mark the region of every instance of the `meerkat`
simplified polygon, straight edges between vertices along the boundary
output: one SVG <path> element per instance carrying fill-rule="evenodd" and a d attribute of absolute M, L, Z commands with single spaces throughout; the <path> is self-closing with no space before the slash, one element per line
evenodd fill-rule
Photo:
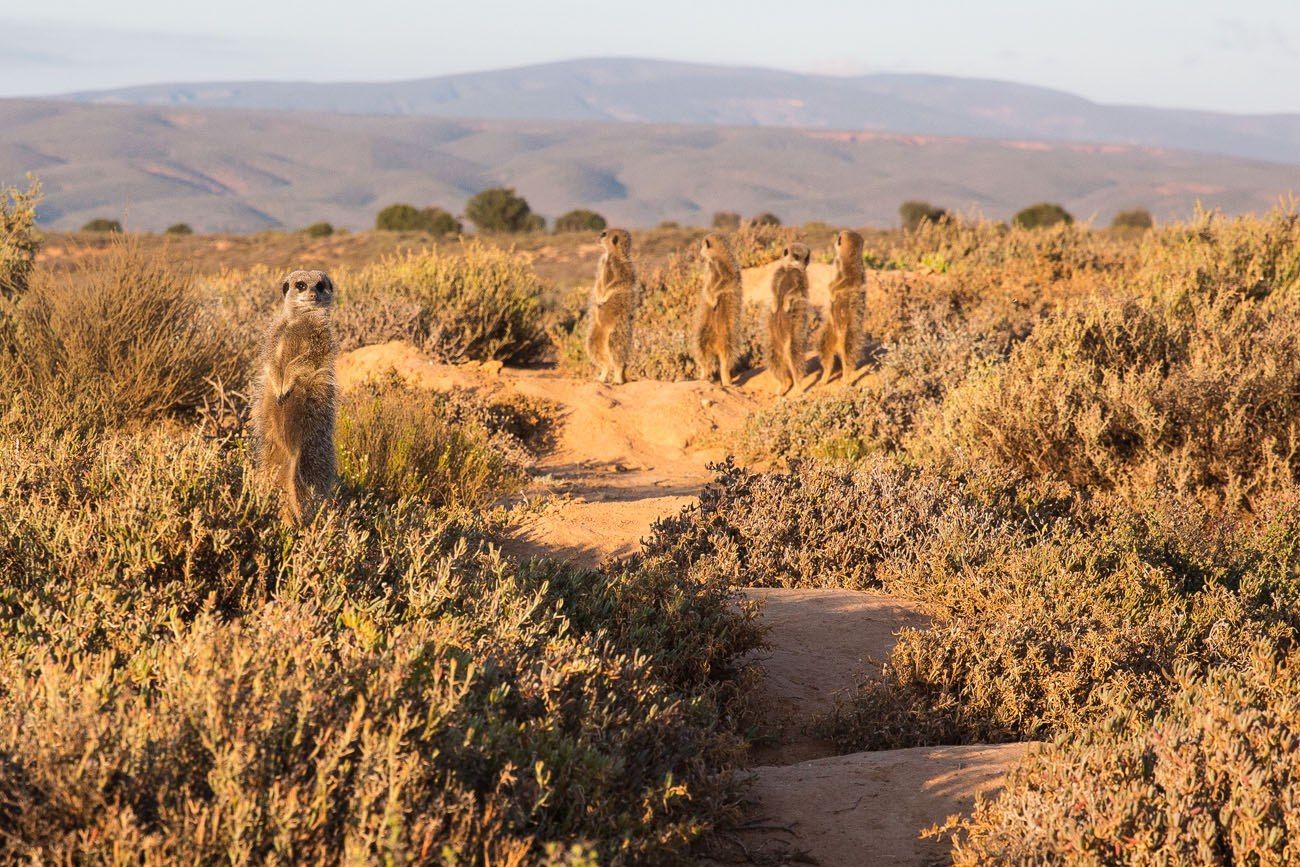
<path fill-rule="evenodd" d="M 624 229 L 609 229 L 601 232 L 600 239 L 603 250 L 591 299 L 590 326 L 586 346 L 589 356 L 598 368 L 597 381 L 623 384 L 626 380 L 626 370 L 632 343 L 632 314 L 639 282 L 631 256 L 631 234 Z"/>
<path fill-rule="evenodd" d="M 715 359 L 722 384 L 727 387 L 732 386 L 732 365 L 736 352 L 736 341 L 739 333 L 742 298 L 741 270 L 738 261 L 725 237 L 712 232 L 703 239 L 701 250 L 705 265 L 705 277 L 702 286 L 695 327 L 695 339 L 692 346 L 701 379 L 711 379 Z"/>
<path fill-rule="evenodd" d="M 772 306 L 768 321 L 769 339 L 768 362 L 782 387 L 779 395 L 783 396 L 802 381 L 805 366 L 805 356 L 807 344 L 807 320 L 809 291 L 806 271 L 811 255 L 808 246 L 796 242 L 785 249 L 771 280 Z"/>
<path fill-rule="evenodd" d="M 292 272 L 282 283 L 283 308 L 266 331 L 252 396 L 252 420 L 260 469 L 283 491 L 287 516 L 299 524 L 309 521 L 336 484 L 335 426 L 337 411 L 337 388 L 334 369 L 339 346 L 329 314 L 336 288 L 325 272 L 300 270 Z"/>
<path fill-rule="evenodd" d="M 835 274 L 830 285 L 829 315 L 820 339 L 821 381 L 830 382 L 836 358 L 840 360 L 841 384 L 848 385 L 855 370 L 861 344 L 865 301 L 865 266 L 863 258 L 864 240 L 859 233 L 845 230 L 838 233 L 835 251 Z"/>

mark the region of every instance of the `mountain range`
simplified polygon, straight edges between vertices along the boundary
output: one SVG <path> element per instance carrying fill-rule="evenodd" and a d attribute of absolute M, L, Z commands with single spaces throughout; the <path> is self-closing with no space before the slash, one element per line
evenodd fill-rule
<path fill-rule="evenodd" d="M 1291 163 L 1300 162 L 1300 115 L 1252 115 L 1100 104 L 1063 91 L 1008 82 L 929 75 L 882 74 L 839 76 L 637 59 L 590 59 L 387 83 L 304 83 L 264 82 L 164 84 L 73 94 L 68 99 L 96 103 L 472 118 L 765 126 L 907 133 L 947 136 L 1114 143 L 1185 150 Z"/>
<path fill-rule="evenodd" d="M 1267 210 L 1300 186 L 1300 120 L 1285 116 L 1267 118 L 1100 106 L 1056 91 L 1003 83 L 922 76 L 835 77 L 645 61 L 583 61 L 394 84 L 259 84 L 159 85 L 49 99 L 0 99 L 0 188 L 36 173 L 47 192 L 40 214 L 43 225 L 70 230 L 97 216 L 123 218 L 133 228 L 155 230 L 182 221 L 203 232 L 295 228 L 323 219 L 352 230 L 370 226 L 378 209 L 397 200 L 461 211 L 468 196 L 491 185 L 515 186 L 545 216 L 587 206 L 626 226 L 645 226 L 668 220 L 702 225 L 717 211 L 773 212 L 789 222 L 816 220 L 856 226 L 894 224 L 900 201 L 917 197 L 962 212 L 1003 219 L 1036 200 L 1058 201 L 1080 218 L 1106 220 L 1117 210 L 1145 206 L 1161 219 L 1187 217 L 1198 204 L 1232 213 Z"/>

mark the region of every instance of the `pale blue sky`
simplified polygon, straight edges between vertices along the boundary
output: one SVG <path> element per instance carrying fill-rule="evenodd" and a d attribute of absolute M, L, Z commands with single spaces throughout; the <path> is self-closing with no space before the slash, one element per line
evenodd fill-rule
<path fill-rule="evenodd" d="M 1251 112 L 1300 112 L 1300 1 L 1288 0 L 1097 0 L 1063 3 L 1052 0 L 864 0 L 645 0 L 640 6 L 620 0 L 518 0 L 511 2 L 412 0 L 318 0 L 314 4 L 245 0 L 113 0 L 0 0 L 0 95 L 30 95 L 165 81 L 268 79 L 328 81 L 402 79 L 591 56 L 633 56 L 838 73 L 882 71 L 923 72 L 1004 79 L 1065 89 L 1099 101 Z"/>

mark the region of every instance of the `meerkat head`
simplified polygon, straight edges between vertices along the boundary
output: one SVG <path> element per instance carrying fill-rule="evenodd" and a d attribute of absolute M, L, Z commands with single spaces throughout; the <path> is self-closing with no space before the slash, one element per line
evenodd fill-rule
<path fill-rule="evenodd" d="M 297 270 L 288 275 L 282 283 L 281 288 L 286 310 L 291 313 L 328 309 L 334 303 L 335 287 L 330 278 L 325 272 L 317 270 Z"/>
<path fill-rule="evenodd" d="M 864 239 L 858 232 L 848 230 L 838 232 L 836 244 L 836 254 L 844 261 L 851 261 L 856 257 L 860 258 L 864 247 Z"/>
<path fill-rule="evenodd" d="M 802 243 L 793 243 L 783 249 L 782 256 L 782 262 L 786 265 L 796 267 L 802 270 L 807 268 L 811 255 L 810 247 Z"/>
<path fill-rule="evenodd" d="M 730 247 L 726 239 L 723 235 L 716 233 L 710 233 L 703 238 L 701 249 L 702 255 L 706 258 L 725 258 L 729 256 L 730 252 Z"/>
<path fill-rule="evenodd" d="M 622 229 L 606 229 L 600 233 L 600 240 L 602 247 L 606 252 L 619 257 L 626 258 L 630 256 L 632 240 L 629 231 Z"/>

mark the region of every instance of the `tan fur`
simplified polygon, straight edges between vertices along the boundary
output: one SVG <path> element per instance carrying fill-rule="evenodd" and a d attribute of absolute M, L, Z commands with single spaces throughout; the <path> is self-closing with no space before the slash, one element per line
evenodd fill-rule
<path fill-rule="evenodd" d="M 715 364 L 724 386 L 732 386 L 732 365 L 737 353 L 736 346 L 739 332 L 742 301 L 742 287 L 740 266 L 727 240 L 721 234 L 711 233 L 704 238 L 701 247 L 705 270 L 694 331 L 693 351 L 700 379 L 711 379 Z"/>
<path fill-rule="evenodd" d="M 806 271 L 810 258 L 809 247 L 797 242 L 786 248 L 772 278 L 772 308 L 768 320 L 769 340 L 768 363 L 782 387 L 779 394 L 784 395 L 802 381 L 806 365 L 808 303 L 809 291 Z"/>
<path fill-rule="evenodd" d="M 334 434 L 337 411 L 335 364 L 339 346 L 328 314 L 334 299 L 334 287 L 328 275 L 320 271 L 295 271 L 282 283 L 283 307 L 265 334 L 252 396 L 252 421 L 259 465 L 268 478 L 284 492 L 287 517 L 300 524 L 310 520 L 333 489 L 337 478 Z"/>
<path fill-rule="evenodd" d="M 626 381 L 626 370 L 632 346 L 632 315 L 638 290 L 638 281 L 631 255 L 631 236 L 625 229 L 609 229 L 602 232 L 600 238 L 603 250 L 592 295 L 589 319 L 590 327 L 586 343 L 588 355 L 598 368 L 597 381 L 621 384 Z"/>
<path fill-rule="evenodd" d="M 820 337 L 821 381 L 829 383 L 836 359 L 839 359 L 842 384 L 849 384 L 855 371 L 861 348 L 865 310 L 865 268 L 863 258 L 863 237 L 856 232 L 845 230 L 837 235 L 835 262 L 835 275 L 830 285 L 830 302 L 827 321 Z"/>

